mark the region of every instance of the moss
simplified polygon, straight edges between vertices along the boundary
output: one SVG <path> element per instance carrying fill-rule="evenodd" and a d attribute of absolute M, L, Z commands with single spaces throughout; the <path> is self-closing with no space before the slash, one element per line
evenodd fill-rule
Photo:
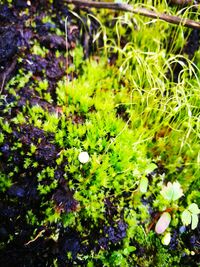
<path fill-rule="evenodd" d="M 58 63 L 65 52 L 59 50 L 53 60 L 49 55 L 49 49 L 45 48 L 37 41 L 31 43 L 30 67 L 23 58 L 19 63 L 20 68 L 16 75 L 7 84 L 2 99 L 5 103 L 7 94 L 15 98 L 5 108 L 0 121 L 1 130 L 0 137 L 0 166 L 1 176 L 0 187 L 2 199 L 2 209 L 9 209 L 3 212 L 6 222 L 11 218 L 13 224 L 10 236 L 6 237 L 7 244 L 15 244 L 16 233 L 20 233 L 22 225 L 27 229 L 23 241 L 27 246 L 37 244 L 52 250 L 54 264 L 60 261 L 71 266 L 180 266 L 183 251 L 191 251 L 191 247 L 184 242 L 191 233 L 191 227 L 187 226 L 187 231 L 183 236 L 178 229 L 182 225 L 181 214 L 192 202 L 200 205 L 197 189 L 199 182 L 198 106 L 199 102 L 199 71 L 191 60 L 183 55 L 176 55 L 176 50 L 183 47 L 185 40 L 182 26 L 175 30 L 172 26 L 153 21 L 150 26 L 144 24 L 148 19 L 140 20 L 137 15 L 134 21 L 128 14 L 116 18 L 115 30 L 108 29 L 102 24 L 98 35 L 103 34 L 104 50 L 98 52 L 98 58 L 92 57 L 84 60 L 84 50 L 80 44 L 67 55 L 70 63 L 66 76 L 63 62 Z M 172 238 L 168 248 L 161 243 L 163 235 L 156 234 L 154 228 L 162 212 L 169 212 L 172 219 L 167 231 L 171 232 Z M 185 195 L 176 199 L 166 199 L 161 193 L 168 181 L 174 182 L 178 180 Z M 183 66 L 177 83 L 167 73 L 173 72 L 173 62 Z M 78 157 L 81 151 L 87 151 L 89 158 L 88 163 L 80 162 Z M 177 37 L 178 41 L 173 41 L 170 47 L 165 37 L 171 34 Z M 157 8 L 171 10 L 166 4 L 160 3 Z M 45 65 L 46 69 L 37 65 L 37 61 Z M 104 20 L 104 16 L 100 11 L 98 15 Z M 48 22 L 48 15 L 42 21 Z M 146 182 L 144 190 L 142 181 Z M 126 34 L 131 30 L 134 34 Z M 112 53 L 118 54 L 116 59 Z M 71 76 L 76 77 L 70 81 Z M 23 211 L 23 216 L 18 214 Z"/>

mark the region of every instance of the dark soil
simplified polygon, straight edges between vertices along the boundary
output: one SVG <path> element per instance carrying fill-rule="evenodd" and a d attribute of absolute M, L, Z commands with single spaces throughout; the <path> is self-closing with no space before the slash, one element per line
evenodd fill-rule
<path fill-rule="evenodd" d="M 55 164 L 61 149 L 53 143 L 54 133 L 46 132 L 28 123 L 17 126 L 10 121 L 27 105 L 31 107 L 38 104 L 44 109 L 52 112 L 57 111 L 55 90 L 56 82 L 66 74 L 64 55 L 56 59 L 55 50 L 65 53 L 66 45 L 72 50 L 78 43 L 82 44 L 86 58 L 95 48 L 92 44 L 92 35 L 98 26 L 94 20 L 86 33 L 79 20 L 68 11 L 68 7 L 61 1 L 53 1 L 53 6 L 44 0 L 32 1 L 30 7 L 27 1 L 15 0 L 10 8 L 5 0 L 0 6 L 0 91 L 2 95 L 6 95 L 6 100 L 0 100 L 0 114 L 12 127 L 12 133 L 5 133 L 4 143 L 0 147 L 0 170 L 5 174 L 12 177 L 13 185 L 5 191 L 0 192 L 0 266 L 35 267 L 54 266 L 53 261 L 57 259 L 58 266 L 84 266 L 85 262 L 78 258 L 77 254 L 85 255 L 91 251 L 97 253 L 100 249 L 109 250 L 120 248 L 120 243 L 126 235 L 127 224 L 123 221 L 123 216 L 116 211 L 117 200 L 105 199 L 106 210 L 105 217 L 110 224 L 105 226 L 103 221 L 89 230 L 90 221 L 85 221 L 85 236 L 70 227 L 65 227 L 59 223 L 46 224 L 42 223 L 45 218 L 45 211 L 49 206 L 61 214 L 67 214 L 77 210 L 78 204 L 69 188 L 64 175 L 65 167 L 68 163 L 67 159 L 60 165 Z M 38 183 L 37 174 L 47 167 L 54 168 L 58 186 L 47 194 L 41 197 L 38 191 Z M 33 76 L 28 84 L 18 90 L 16 98 L 5 90 L 6 83 L 16 74 L 19 69 L 23 69 L 24 73 L 32 72 Z M 48 91 L 52 96 L 54 102 L 50 104 L 39 97 L 36 91 L 30 89 L 34 82 L 47 78 L 49 84 Z M 200 244 L 199 233 L 199 228 L 191 236 L 181 233 L 185 242 L 190 250 L 199 251 Z M 193 31 L 184 51 L 191 57 L 199 45 L 199 32 Z M 50 50 L 45 58 L 30 53 L 31 43 L 34 40 Z M 199 262 L 199 253 L 191 258 L 183 254 L 182 266 L 196 266 Z M 69 24 L 69 33 L 67 45 L 64 35 L 60 36 L 56 35 L 55 29 L 59 29 L 64 33 L 65 26 L 64 21 L 65 16 L 68 16 Z M 36 148 L 35 154 L 26 157 L 40 164 L 36 166 L 24 166 L 24 155 L 28 155 L 33 144 Z M 179 233 L 174 233 L 170 249 L 175 249 L 178 245 L 177 240 Z M 122 107 L 118 111 L 119 116 L 127 121 L 126 107 Z M 27 222 L 27 214 L 31 211 L 37 219 L 35 223 Z M 77 114 L 72 117 L 74 123 L 83 123 L 85 119 Z M 41 18 L 48 14 L 52 19 L 52 23 L 43 23 Z M 144 254 L 144 248 L 138 246 L 133 239 L 133 243 L 137 248 L 136 254 Z M 42 180 L 42 185 L 49 185 L 48 177 Z M 57 239 L 51 238 L 56 231 L 58 235 Z M 156 171 L 162 173 L 163 165 Z M 148 176 L 150 181 L 156 172 Z M 67 256 L 67 252 L 71 252 L 71 260 Z M 21 146 L 13 148 L 18 142 Z M 100 266 L 97 261 L 96 266 Z M 34 242 L 30 242 L 34 238 Z"/>

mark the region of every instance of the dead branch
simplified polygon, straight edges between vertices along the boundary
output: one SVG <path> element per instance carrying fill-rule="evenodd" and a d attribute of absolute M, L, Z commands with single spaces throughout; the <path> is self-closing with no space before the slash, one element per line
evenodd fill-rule
<path fill-rule="evenodd" d="M 197 22 L 193 20 L 181 18 L 177 16 L 169 15 L 163 13 L 159 13 L 145 8 L 135 8 L 131 5 L 123 3 L 100 2 L 95 2 L 87 0 L 65 0 L 65 2 L 71 4 L 82 7 L 92 7 L 100 9 L 102 8 L 122 11 L 129 12 L 152 18 L 159 19 L 173 24 L 180 25 L 191 28 L 200 29 L 200 22 Z"/>
<path fill-rule="evenodd" d="M 194 1 L 192 0 L 169 0 L 169 3 L 172 3 L 178 5 L 189 5 L 193 4 Z"/>

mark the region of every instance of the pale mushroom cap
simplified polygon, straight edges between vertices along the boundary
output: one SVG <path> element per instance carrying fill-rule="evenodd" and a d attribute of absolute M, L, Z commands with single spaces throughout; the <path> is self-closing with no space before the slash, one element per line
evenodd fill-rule
<path fill-rule="evenodd" d="M 82 162 L 80 163 L 84 164 L 88 162 L 90 158 L 88 153 L 86 152 L 81 152 L 78 157 L 79 162 Z"/>

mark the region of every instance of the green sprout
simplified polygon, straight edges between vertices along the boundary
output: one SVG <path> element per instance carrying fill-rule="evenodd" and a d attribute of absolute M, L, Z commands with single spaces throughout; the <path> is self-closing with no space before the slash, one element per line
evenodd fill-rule
<path fill-rule="evenodd" d="M 187 226 L 191 224 L 191 229 L 193 230 L 197 227 L 199 219 L 198 220 L 198 216 L 200 213 L 200 209 L 199 209 L 197 204 L 195 203 L 190 204 L 183 212 L 182 211 L 181 218 L 183 225 Z"/>
<path fill-rule="evenodd" d="M 167 201 L 172 202 L 177 200 L 181 197 L 183 196 L 183 191 L 179 182 L 178 181 L 171 183 L 172 182 L 168 182 L 166 187 L 165 185 L 161 191 L 161 194 L 165 200 L 169 200 Z"/>

